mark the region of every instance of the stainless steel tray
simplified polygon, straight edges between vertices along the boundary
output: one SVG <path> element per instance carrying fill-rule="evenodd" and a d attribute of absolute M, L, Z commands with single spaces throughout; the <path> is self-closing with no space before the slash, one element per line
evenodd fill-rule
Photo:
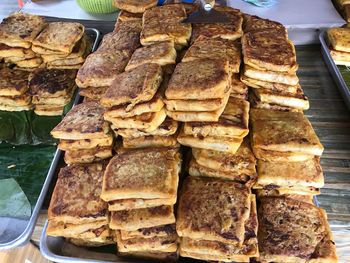
<path fill-rule="evenodd" d="M 319 36 L 319 38 L 321 45 L 321 52 L 325 62 L 341 94 L 348 109 L 350 110 L 350 87 L 348 87 L 338 67 L 335 63 L 329 51 L 329 49 L 326 38 L 326 31 L 322 31 Z"/>
<path fill-rule="evenodd" d="M 33 208 L 30 218 L 27 220 L 12 218 L 6 218 L 2 217 L 1 220 L 2 227 L 0 235 L 7 235 L 8 237 L 5 242 L 1 243 L 0 241 L 0 250 L 11 249 L 25 244 L 29 241 L 35 226 L 41 207 L 44 201 L 45 197 L 50 185 L 50 183 L 53 178 L 58 164 L 61 157 L 62 153 L 58 148 L 55 153 L 40 193 L 36 202 Z M 93 42 L 92 51 L 95 51 L 99 43 L 100 39 L 100 33 L 97 29 L 91 28 L 86 28 L 85 32 L 89 38 L 90 37 Z M 79 102 L 80 98 L 79 94 L 77 94 L 74 100 L 73 106 Z"/>

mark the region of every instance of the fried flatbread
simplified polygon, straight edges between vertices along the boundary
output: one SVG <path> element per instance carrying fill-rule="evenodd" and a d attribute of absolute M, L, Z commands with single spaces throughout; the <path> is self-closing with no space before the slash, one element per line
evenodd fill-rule
<path fill-rule="evenodd" d="M 217 136 L 229 137 L 242 138 L 246 136 L 249 131 L 248 127 L 249 113 L 249 102 L 239 99 L 230 97 L 225 109 L 219 118 L 218 122 L 188 122 L 184 123 L 184 133 L 187 135 L 192 135 L 196 137 Z"/>
<path fill-rule="evenodd" d="M 31 43 L 34 39 L 45 26 L 45 19 L 42 17 L 25 13 L 15 13 L 10 16 L 4 19 L 3 20 L 0 25 L 0 42 L 9 46 L 16 47 L 30 48 Z"/>
<path fill-rule="evenodd" d="M 204 24 L 196 23 L 198 24 L 193 24 L 193 30 L 191 40 L 191 44 L 200 36 L 205 36 L 211 38 L 221 38 L 230 40 L 234 40 L 239 39 L 242 35 L 242 27 L 243 19 L 242 14 L 239 10 L 235 9 L 227 10 L 220 10 L 220 7 L 215 7 L 215 9 L 219 11 L 224 12 L 226 16 L 231 21 L 228 23 L 223 23 L 225 24 L 220 23 Z"/>
<path fill-rule="evenodd" d="M 173 208 L 173 206 L 160 206 L 156 207 L 141 209 L 127 210 L 119 211 L 115 211 L 111 213 L 111 220 L 109 225 L 111 229 L 115 229 L 129 231 L 135 231 L 141 228 L 146 228 L 168 224 L 172 224 L 175 223 L 175 218 Z"/>
<path fill-rule="evenodd" d="M 103 146 L 90 149 L 69 150 L 65 152 L 64 159 L 67 164 L 81 164 L 90 163 L 103 160 L 112 157 L 112 147 L 111 145 L 109 146 Z"/>
<path fill-rule="evenodd" d="M 73 238 L 69 238 L 69 242 L 70 242 L 75 245 L 79 246 L 90 247 L 95 247 L 102 246 L 115 243 L 112 236 L 111 231 L 107 225 L 104 226 L 96 229 L 92 229 L 75 236 Z"/>
<path fill-rule="evenodd" d="M 128 21 L 125 26 L 123 26 L 119 29 L 105 35 L 97 51 L 99 53 L 113 53 L 117 51 L 124 51 L 130 53 L 130 56 L 136 49 L 140 47 L 140 33 L 136 28 L 132 28 L 127 24 L 132 24 Z"/>
<path fill-rule="evenodd" d="M 128 118 L 146 113 L 154 112 L 158 112 L 163 108 L 164 104 L 162 99 L 162 95 L 160 90 L 158 90 L 151 100 L 143 102 L 137 104 L 130 110 L 128 110 L 128 105 L 123 105 L 113 106 L 106 111 L 105 116 L 109 118 Z"/>
<path fill-rule="evenodd" d="M 252 126 L 252 147 L 266 150 L 286 152 L 297 152 L 312 155 L 320 156 L 324 149 L 317 136 L 310 122 L 302 113 L 292 112 L 281 112 L 275 113 L 274 111 L 262 110 L 251 110 Z"/>
<path fill-rule="evenodd" d="M 162 198 L 171 198 L 176 197 L 177 193 L 178 180 L 178 176 L 180 169 L 181 161 L 179 152 L 175 149 L 163 148 L 158 148 L 154 149 L 141 149 L 123 152 L 113 157 L 107 167 L 104 177 L 101 198 L 106 201 L 135 198 L 149 199 Z M 142 164 L 136 168 L 136 163 Z"/>
<path fill-rule="evenodd" d="M 94 139 L 73 140 L 60 140 L 59 145 L 58 143 L 58 148 L 64 151 L 77 150 L 92 149 L 98 147 L 100 147 L 111 146 L 113 142 L 113 137 L 111 134 L 109 137 Z"/>
<path fill-rule="evenodd" d="M 167 236 L 176 234 L 176 225 L 174 224 L 167 224 L 169 225 L 165 225 L 148 228 L 142 228 L 135 231 L 127 231 L 121 230 L 120 233 L 120 237 L 122 240 L 126 240 L 136 238 L 143 238 L 145 239 L 155 237 L 165 237 Z"/>
<path fill-rule="evenodd" d="M 350 48 L 348 47 L 348 43 L 350 40 L 350 29 L 348 28 L 331 28 L 327 30 L 327 36 L 332 48 L 338 51 L 349 52 L 350 52 Z"/>
<path fill-rule="evenodd" d="M 39 67 L 42 63 L 42 59 L 39 57 L 34 57 L 36 58 L 26 59 L 17 61 L 13 61 L 11 62 L 15 64 L 19 67 L 24 68 L 35 68 Z M 5 58 L 8 59 L 10 58 Z"/>
<path fill-rule="evenodd" d="M 178 147 L 180 146 L 177 141 L 177 134 L 173 134 L 175 135 L 165 136 L 157 136 L 151 135 L 128 139 L 129 138 L 123 138 L 123 147 L 126 148 L 138 148 L 159 147 Z"/>
<path fill-rule="evenodd" d="M 112 83 L 116 75 L 123 72 L 131 56 L 130 52 L 125 50 L 119 51 L 119 50 L 107 53 L 100 52 L 91 54 L 87 57 L 84 64 L 79 70 L 76 78 L 76 82 L 79 87 L 97 87 L 110 86 Z"/>
<path fill-rule="evenodd" d="M 19 106 L 20 107 L 25 106 L 29 106 L 31 102 L 31 97 L 27 94 L 22 94 L 24 95 L 10 96 L 0 96 L 0 104 L 3 105 L 15 107 Z"/>
<path fill-rule="evenodd" d="M 72 98 L 72 94 L 71 93 L 70 95 L 61 97 L 52 97 L 54 98 L 46 97 L 41 97 L 38 95 L 32 96 L 32 103 L 35 104 L 43 105 L 60 106 L 64 106 L 70 102 Z M 73 88 L 72 90 L 72 93 L 74 92 Z"/>
<path fill-rule="evenodd" d="M 157 0 L 114 0 L 114 6 L 122 10 L 125 10 L 132 13 L 144 13 L 146 10 L 151 8 L 157 5 Z"/>
<path fill-rule="evenodd" d="M 64 106 L 51 105 L 41 104 L 36 104 L 34 109 L 34 113 L 35 111 L 36 115 L 47 116 L 58 116 L 62 115 L 64 110 Z"/>
<path fill-rule="evenodd" d="M 178 63 L 166 89 L 165 94 L 167 99 L 203 100 L 208 99 L 223 98 L 226 92 L 230 89 L 229 82 L 229 74 L 228 61 L 217 59 L 201 59 L 193 61 Z"/>
<path fill-rule="evenodd" d="M 325 211 L 311 204 L 283 197 L 266 197 L 261 199 L 258 215 L 259 221 L 259 229 L 258 233 L 259 251 L 260 252 L 259 261 L 274 262 L 278 262 L 282 261 L 289 262 L 338 262 L 332 234 L 329 228 Z"/>
<path fill-rule="evenodd" d="M 153 135 L 154 136 L 169 136 L 175 134 L 178 128 L 178 122 L 168 117 L 167 117 L 159 127 L 155 130 L 151 132 L 145 132 L 140 130 L 134 129 L 118 129 L 118 134 L 124 138 L 132 139 L 133 138 L 138 138 L 140 137 Z"/>
<path fill-rule="evenodd" d="M 190 47 L 186 52 L 183 58 L 182 57 L 182 62 L 192 61 L 199 59 L 224 59 L 229 61 L 230 71 L 234 73 L 238 73 L 240 68 L 241 60 L 240 42 L 219 38 L 212 38 L 203 36 L 199 36 L 196 40 Z"/>
<path fill-rule="evenodd" d="M 186 135 L 182 130 L 178 136 L 177 139 L 180 144 L 190 147 L 195 148 L 199 148 L 217 151 L 232 153 L 232 154 L 236 153 L 241 144 L 243 140 L 243 139 L 227 137 L 216 137 L 212 136 L 202 137 L 197 137 L 190 135 Z"/>
<path fill-rule="evenodd" d="M 281 111 L 298 112 L 302 112 L 302 110 L 300 109 L 280 105 L 272 103 L 263 102 L 257 98 L 253 92 L 249 94 L 249 100 L 251 104 L 251 108 L 260 109 L 270 110 L 275 111 Z"/>
<path fill-rule="evenodd" d="M 265 70 L 259 70 L 251 67 L 247 65 L 245 65 L 243 69 L 243 74 L 248 77 L 251 78 L 269 82 L 279 83 L 289 85 L 296 85 L 299 83 L 299 79 L 295 73 L 291 73 L 277 72 Z"/>
<path fill-rule="evenodd" d="M 41 69 L 37 69 L 30 75 L 29 80 L 30 94 L 34 96 L 38 96 L 41 98 L 54 98 L 66 96 L 71 96 L 72 92 L 75 87 L 74 79 L 77 71 L 73 70 L 47 69 L 43 68 Z"/>
<path fill-rule="evenodd" d="M 221 107 L 223 108 L 217 110 L 208 112 L 204 111 L 194 111 L 190 112 L 180 111 L 171 111 L 167 110 L 167 115 L 171 118 L 177 121 L 186 122 L 217 122 L 225 107 Z"/>
<path fill-rule="evenodd" d="M 138 46 L 134 48 L 138 48 L 140 45 L 140 34 L 142 29 L 142 13 L 141 15 L 140 13 L 141 17 L 140 19 L 131 20 L 127 21 L 122 21 L 118 19 L 113 32 L 132 32 L 133 36 L 136 32 L 138 37 L 138 38 L 134 37 L 127 39 L 127 42 L 131 43 L 131 46 L 135 45 L 134 44 Z"/>
<path fill-rule="evenodd" d="M 150 9 L 145 12 L 143 16 L 143 23 L 146 23 L 152 20 L 156 19 L 160 19 L 175 18 L 182 19 L 186 18 L 186 11 L 183 4 L 169 4 L 161 6 L 160 6 L 153 8 Z"/>
<path fill-rule="evenodd" d="M 33 42 L 33 46 L 38 46 L 47 49 L 55 51 L 59 51 L 61 53 L 71 53 L 75 45 L 82 37 L 84 33 L 84 27 L 82 24 L 73 22 L 51 22 L 36 38 Z"/>
<path fill-rule="evenodd" d="M 241 245 L 244 240 L 244 226 L 249 217 L 250 211 L 250 190 L 244 186 L 231 181 L 219 180 L 214 178 L 196 177 L 189 176 L 185 179 L 180 197 L 177 215 L 177 219 L 176 228 L 177 232 L 180 237 L 190 237 L 193 239 L 202 239 L 223 242 L 223 243 Z"/>
<path fill-rule="evenodd" d="M 28 85 L 28 81 L 29 73 L 25 71 L 18 70 L 14 70 L 7 67 L 5 67 L 0 69 L 0 96 L 16 96 L 24 94 L 28 90 L 29 86 Z"/>
<path fill-rule="evenodd" d="M 32 109 L 33 107 L 32 105 L 18 106 L 12 106 L 1 104 L 0 105 L 0 110 L 3 111 L 27 111 Z"/>
<path fill-rule="evenodd" d="M 116 236 L 118 251 L 122 252 L 143 251 L 150 251 L 173 252 L 177 252 L 177 237 L 176 233 L 163 237 L 154 237 L 148 238 L 136 237 L 131 239 L 125 240 L 121 240 L 121 236 L 119 231 L 116 231 Z"/>
<path fill-rule="evenodd" d="M 288 193 L 284 193 L 284 191 L 283 189 L 281 195 L 278 191 L 273 190 L 257 189 L 255 190 L 258 199 L 262 198 L 266 196 L 280 197 L 284 197 L 294 199 L 299 201 L 306 202 L 312 204 L 314 204 L 314 195 L 312 195 L 316 193 L 306 194 L 308 193 L 300 194 Z"/>
<path fill-rule="evenodd" d="M 248 92 L 248 88 L 246 84 L 241 81 L 238 74 L 232 74 L 231 77 L 230 81 L 231 81 L 230 85 L 231 89 L 231 93 L 239 93 L 241 94 L 246 93 Z"/>
<path fill-rule="evenodd" d="M 241 81 L 247 85 L 248 86 L 257 89 L 262 88 L 280 92 L 296 93 L 300 86 L 299 84 L 295 85 L 289 85 L 278 83 L 269 82 L 251 78 L 241 75 Z"/>
<path fill-rule="evenodd" d="M 279 187 L 275 185 L 272 184 L 267 186 L 263 189 L 257 189 L 257 193 L 258 192 L 260 196 L 283 196 L 294 195 L 313 196 L 318 195 L 321 193 L 319 188 L 311 187 L 294 186 L 288 187 Z"/>
<path fill-rule="evenodd" d="M 48 64 L 45 66 L 49 69 L 76 69 L 76 70 L 80 69 L 83 65 L 82 62 L 81 64 L 71 65 L 54 65 Z"/>
<path fill-rule="evenodd" d="M 97 100 L 99 101 L 101 98 L 105 93 L 108 88 L 108 86 L 104 87 L 95 87 L 81 88 L 79 91 L 79 93 L 80 95 L 90 99 Z"/>
<path fill-rule="evenodd" d="M 109 137 L 109 127 L 108 123 L 104 121 L 103 116 L 104 110 L 98 103 L 94 102 L 87 102 L 75 106 L 51 132 L 51 135 L 55 138 L 70 140 L 95 139 L 99 139 Z"/>
<path fill-rule="evenodd" d="M 107 116 L 105 116 L 105 120 L 109 121 L 112 123 L 111 128 L 114 130 L 121 129 L 119 128 L 126 129 L 137 129 L 148 133 L 151 132 L 155 131 L 163 122 L 166 118 L 166 114 L 164 108 L 163 108 L 158 112 L 145 113 L 137 116 L 126 118 L 110 118 Z"/>
<path fill-rule="evenodd" d="M 191 176 L 211 177 L 221 179 L 229 180 L 248 186 L 246 187 L 250 187 L 255 183 L 257 176 L 257 174 L 249 175 L 244 174 L 241 172 L 225 172 L 218 170 L 209 168 L 206 166 L 199 165 L 194 158 L 190 161 L 188 171 Z"/>
<path fill-rule="evenodd" d="M 264 161 L 273 162 L 297 162 L 306 161 L 311 159 L 315 156 L 311 154 L 307 154 L 300 152 L 283 152 L 266 150 L 257 148 L 253 148 L 254 155 L 259 159 Z"/>
<path fill-rule="evenodd" d="M 143 14 L 141 13 L 132 13 L 125 10 L 121 10 L 119 13 L 118 17 L 118 21 L 126 22 L 135 21 L 141 21 L 142 19 Z"/>
<path fill-rule="evenodd" d="M 155 44 L 143 47 L 136 50 L 133 54 L 128 64 L 124 70 L 128 71 L 144 64 L 151 63 L 158 64 L 162 66 L 170 64 L 176 64 L 176 58 L 177 54 L 173 42 L 160 42 Z"/>
<path fill-rule="evenodd" d="M 132 252 L 118 252 L 119 257 L 120 256 L 125 257 L 132 259 L 145 260 L 154 260 L 168 262 L 177 262 L 179 257 L 178 252 L 179 251 L 173 252 L 168 252 L 150 251 L 152 252 L 146 251 L 134 251 Z"/>
<path fill-rule="evenodd" d="M 13 47 L 0 43 L 0 57 L 4 58 L 9 57 L 16 57 L 24 59 L 26 58 L 26 59 L 35 57 L 37 55 L 29 48 L 27 49 L 19 47 Z"/>
<path fill-rule="evenodd" d="M 47 235 L 52 236 L 77 237 L 75 236 L 77 236 L 93 229 L 97 229 L 106 226 L 108 223 L 108 219 L 103 219 L 105 220 L 98 220 L 90 222 L 74 224 L 70 223 L 66 223 L 61 221 L 51 220 L 48 221 L 48 226 L 46 231 Z"/>
<path fill-rule="evenodd" d="M 62 168 L 59 173 L 55 188 L 52 195 L 48 212 L 48 219 L 64 223 L 77 224 L 92 223 L 98 221 L 104 221 L 108 222 L 108 216 L 107 203 L 100 199 L 100 196 L 102 188 L 102 179 L 105 166 L 101 163 L 93 163 L 95 164 L 79 165 L 73 165 Z"/>
<path fill-rule="evenodd" d="M 285 38 L 287 38 L 287 31 L 285 27 L 280 23 L 275 21 L 273 21 L 266 19 L 261 18 L 257 16 L 247 15 L 249 14 L 244 14 L 244 19 L 243 30 L 245 33 L 248 32 L 253 32 L 260 31 L 266 29 L 270 29 L 275 30 L 275 31 L 280 33 L 279 35 L 284 32 Z"/>
<path fill-rule="evenodd" d="M 111 85 L 107 90 L 101 100 L 101 104 L 106 107 L 116 106 L 123 104 L 129 104 L 127 110 L 131 109 L 138 103 L 147 101 L 151 100 L 156 93 L 161 83 L 162 79 L 162 71 L 160 66 L 156 64 L 144 64 L 134 69 L 116 76 Z"/>
<path fill-rule="evenodd" d="M 241 145 L 235 154 L 232 154 L 215 151 L 203 149 L 193 148 L 192 153 L 197 163 L 203 166 L 216 170 L 220 171 L 236 173 L 236 174 L 240 172 L 247 175 L 252 175 L 256 174 L 256 168 L 255 170 L 256 160 L 253 153 L 250 148 L 249 141 L 245 140 Z"/>
<path fill-rule="evenodd" d="M 346 52 L 334 50 L 335 49 L 330 48 L 330 53 L 336 65 L 343 65 L 347 66 L 350 65 L 350 52 Z M 1 55 L 1 51 L 0 53 Z"/>
<path fill-rule="evenodd" d="M 115 200 L 108 202 L 108 207 L 109 211 L 117 211 L 128 210 L 146 208 L 155 207 L 165 205 L 174 205 L 177 199 L 178 198 L 175 197 L 171 198 L 166 198 L 146 199 L 135 198 L 131 199 L 125 199 Z"/>
<path fill-rule="evenodd" d="M 284 107 L 289 107 L 295 109 L 301 110 L 305 110 L 309 109 L 309 101 L 307 97 L 305 95 L 301 87 L 298 87 L 298 88 L 295 94 L 291 93 L 278 91 L 274 91 L 266 89 L 261 88 L 257 89 L 253 89 L 254 94 L 259 101 L 263 103 L 269 103 L 267 104 L 278 105 Z"/>

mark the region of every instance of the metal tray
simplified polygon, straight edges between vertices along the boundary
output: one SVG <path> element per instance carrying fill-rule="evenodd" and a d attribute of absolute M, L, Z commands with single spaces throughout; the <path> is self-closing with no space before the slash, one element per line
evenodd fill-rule
<path fill-rule="evenodd" d="M 346 105 L 350 112 L 350 87 L 348 87 L 343 77 L 333 59 L 330 54 L 329 49 L 326 38 L 326 31 L 322 31 L 319 36 L 319 38 L 321 45 L 321 51 L 322 55 L 331 74 L 344 100 Z"/>
<path fill-rule="evenodd" d="M 12 218 L 2 218 L 1 222 L 4 227 L 3 231 L 0 235 L 4 234 L 9 236 L 9 241 L 0 244 L 0 250 L 11 249 L 25 244 L 29 241 L 35 226 L 41 207 L 43 203 L 51 181 L 54 176 L 57 166 L 61 157 L 62 153 L 58 148 L 55 153 L 40 193 L 33 208 L 30 218 L 27 220 Z M 93 42 L 92 51 L 96 50 L 100 40 L 100 33 L 97 29 L 91 28 L 86 28 L 85 32 L 89 38 L 90 37 Z M 73 106 L 79 103 L 80 97 L 78 93 L 74 100 Z"/>

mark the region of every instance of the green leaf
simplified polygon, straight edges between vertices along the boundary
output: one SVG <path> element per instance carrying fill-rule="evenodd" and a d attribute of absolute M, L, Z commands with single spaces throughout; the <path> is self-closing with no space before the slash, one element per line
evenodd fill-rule
<path fill-rule="evenodd" d="M 0 200 L 0 216 L 5 217 L 14 217 L 24 219 L 28 219 L 31 214 L 31 206 L 26 196 L 17 182 L 12 177 L 8 179 L 4 179 L 0 180 L 0 193 L 1 191 Z"/>
<path fill-rule="evenodd" d="M 349 90 L 350 84 L 350 69 L 349 71 L 348 67 L 344 66 L 338 66 L 338 68 L 340 72 L 343 77 L 344 80 L 347 85 L 347 86 Z"/>

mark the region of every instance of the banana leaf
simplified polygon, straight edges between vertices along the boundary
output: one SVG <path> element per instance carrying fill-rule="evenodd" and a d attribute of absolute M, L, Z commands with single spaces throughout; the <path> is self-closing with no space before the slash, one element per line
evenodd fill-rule
<path fill-rule="evenodd" d="M 348 67 L 346 66 L 338 66 L 338 68 L 344 80 L 347 85 L 348 89 L 350 89 L 349 86 L 350 88 L 350 71 Z"/>

